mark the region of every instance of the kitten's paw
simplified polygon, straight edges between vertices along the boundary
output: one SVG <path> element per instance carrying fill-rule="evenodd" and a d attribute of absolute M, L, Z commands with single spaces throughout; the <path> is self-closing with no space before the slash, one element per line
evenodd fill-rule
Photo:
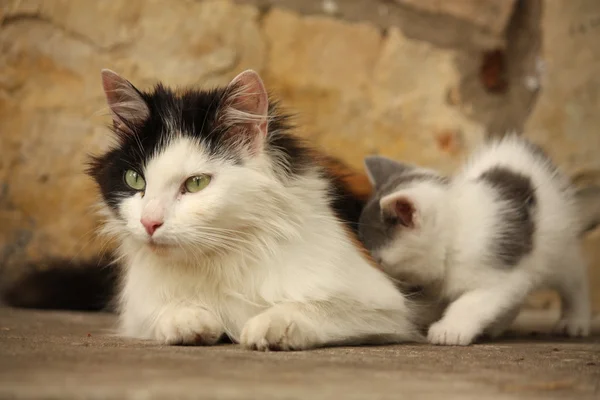
<path fill-rule="evenodd" d="M 211 313 L 201 308 L 185 307 L 183 308 L 177 308 L 164 312 L 161 316 L 156 328 L 155 335 L 156 339 L 166 344 L 175 345 L 213 345 L 217 343 L 223 333 L 221 325 Z"/>
<path fill-rule="evenodd" d="M 246 348 L 253 350 L 266 351 L 270 350 L 281 351 L 301 350 L 313 347 L 317 344 L 316 334 L 312 332 L 308 324 L 293 318 L 293 314 L 287 313 L 283 310 L 269 310 L 250 319 L 243 327 L 240 340 L 240 344 Z"/>
<path fill-rule="evenodd" d="M 442 345 L 458 345 L 463 346 L 470 345 L 476 338 L 478 334 L 478 331 L 468 326 L 441 320 L 431 325 L 428 332 L 428 340 L 431 344 Z"/>
<path fill-rule="evenodd" d="M 555 334 L 568 336 L 573 337 L 584 337 L 589 336 L 590 332 L 590 320 L 585 318 L 577 319 L 563 318 L 556 324 L 553 330 Z"/>

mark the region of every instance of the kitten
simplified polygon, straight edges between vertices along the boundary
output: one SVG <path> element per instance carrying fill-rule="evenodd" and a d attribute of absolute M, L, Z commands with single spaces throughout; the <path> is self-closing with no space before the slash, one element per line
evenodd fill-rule
<path fill-rule="evenodd" d="M 364 253 L 347 221 L 361 210 L 344 191 L 344 182 L 329 172 L 337 167 L 330 160 L 321 158 L 292 135 L 287 119 L 269 99 L 261 78 L 253 71 L 242 72 L 226 88 L 208 91 L 187 90 L 177 93 L 159 84 L 152 92 L 142 92 L 114 72 L 103 69 L 102 82 L 113 119 L 117 142 L 113 148 L 92 160 L 89 172 L 101 190 L 106 221 L 103 232 L 119 240 L 118 258 L 123 267 L 122 285 L 117 298 L 121 333 L 129 337 L 152 339 L 168 344 L 215 344 L 224 335 L 252 350 L 300 350 L 324 345 L 395 342 L 420 339 L 410 318 L 406 299 Z"/>
<path fill-rule="evenodd" d="M 493 141 L 476 153 L 458 174 L 449 179 L 433 171 L 379 157 L 367 157 L 365 165 L 376 192 L 363 211 L 359 223 L 360 236 L 374 257 L 391 277 L 412 285 L 420 286 L 449 304 L 440 320 L 431 325 L 428 332 L 428 342 L 446 345 L 469 345 L 482 333 L 498 335 L 514 320 L 526 296 L 535 289 L 546 286 L 558 289 L 562 302 L 562 316 L 555 329 L 571 336 L 589 335 L 591 316 L 585 265 L 579 247 L 578 238 L 582 225 L 578 220 L 577 198 L 568 181 L 539 148 L 514 135 L 509 135 L 500 140 Z"/>

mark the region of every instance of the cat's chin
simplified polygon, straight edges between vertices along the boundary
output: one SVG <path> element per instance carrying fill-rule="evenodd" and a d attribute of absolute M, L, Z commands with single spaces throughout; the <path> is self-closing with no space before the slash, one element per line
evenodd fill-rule
<path fill-rule="evenodd" d="M 160 255 L 166 255 L 170 253 L 171 251 L 175 246 L 168 244 L 158 242 L 151 240 L 150 240 L 146 242 L 146 247 L 154 253 Z"/>

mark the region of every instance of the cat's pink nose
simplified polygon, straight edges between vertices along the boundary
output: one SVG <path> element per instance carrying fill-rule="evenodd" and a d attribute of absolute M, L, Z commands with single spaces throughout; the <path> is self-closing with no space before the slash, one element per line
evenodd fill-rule
<path fill-rule="evenodd" d="M 163 221 L 156 220 L 156 219 L 147 218 L 143 218 L 142 217 L 141 222 L 145 229 L 148 234 L 148 235 L 152 236 L 157 229 L 161 226 L 163 225 Z"/>

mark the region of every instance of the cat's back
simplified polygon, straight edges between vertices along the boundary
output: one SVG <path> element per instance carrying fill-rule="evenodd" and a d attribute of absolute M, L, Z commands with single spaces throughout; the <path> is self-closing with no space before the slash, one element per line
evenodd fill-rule
<path fill-rule="evenodd" d="M 567 178 L 540 147 L 515 134 L 509 134 L 500 139 L 493 140 L 486 144 L 473 155 L 456 177 L 457 184 L 464 183 L 476 183 L 480 185 L 495 186 L 503 197 L 511 197 L 525 201 L 533 202 L 543 208 L 557 206 L 564 208 L 573 202 L 573 191 Z"/>
<path fill-rule="evenodd" d="M 474 154 L 453 180 L 454 197 L 459 205 L 458 213 L 465 227 L 459 236 L 464 238 L 465 246 L 475 240 L 479 245 L 474 253 L 493 259 L 498 265 L 513 266 L 532 255 L 536 260 L 550 258 L 555 250 L 562 248 L 560 244 L 577 236 L 578 221 L 573 194 L 568 180 L 558 169 L 539 147 L 516 135 L 508 135 L 500 139 L 491 141 Z"/>
<path fill-rule="evenodd" d="M 536 187 L 548 188 L 569 195 L 570 185 L 566 178 L 543 150 L 538 146 L 515 134 L 510 134 L 498 139 L 492 140 L 475 152 L 458 175 L 459 179 L 476 180 L 491 170 L 504 169 L 531 179 Z"/>

